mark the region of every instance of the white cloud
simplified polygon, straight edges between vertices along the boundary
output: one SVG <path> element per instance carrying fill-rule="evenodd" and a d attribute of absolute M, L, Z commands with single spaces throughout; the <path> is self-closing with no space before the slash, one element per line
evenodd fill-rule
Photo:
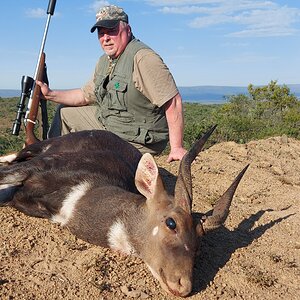
<path fill-rule="evenodd" d="M 37 8 L 35 9 L 30 9 L 26 10 L 25 14 L 26 14 L 27 17 L 32 18 L 45 18 L 47 15 L 46 10 L 41 8 Z"/>
<path fill-rule="evenodd" d="M 157 6 L 164 6 L 168 5 L 177 6 L 189 5 L 198 4 L 213 4 L 218 3 L 216 4 L 227 2 L 229 1 L 223 0 L 215 0 L 217 1 L 211 0 L 146 0 L 150 5 Z"/>
<path fill-rule="evenodd" d="M 110 5 L 109 1 L 101 0 L 96 0 L 98 1 L 93 1 L 91 5 L 89 7 L 91 11 L 95 13 L 99 11 L 99 9 L 103 7 L 104 6 Z"/>
<path fill-rule="evenodd" d="M 202 13 L 207 13 L 209 12 L 207 8 L 203 7 L 195 6 L 181 6 L 183 7 L 176 6 L 170 7 L 166 6 L 162 8 L 159 11 L 167 14 L 183 14 Z"/>
<path fill-rule="evenodd" d="M 147 0 L 148 4 L 158 6 L 159 11 L 166 14 L 182 14 L 191 15 L 193 18 L 188 25 L 194 28 L 199 28 L 210 27 L 224 24 L 231 25 L 231 32 L 227 32 L 227 36 L 238 37 L 251 36 L 255 37 L 276 36 L 293 35 L 299 31 L 296 26 L 296 23 L 300 23 L 300 9 L 277 4 L 276 1 L 251 0 L 222 0 L 216 1 L 202 0 L 181 0 Z"/>
<path fill-rule="evenodd" d="M 297 29 L 293 27 L 294 24 L 300 21 L 300 10 L 295 9 L 286 7 L 276 7 L 266 10 L 254 10 L 245 12 L 235 17 L 236 24 L 241 24 L 246 26 L 245 29 L 240 31 L 231 33 L 232 36 L 256 36 L 260 37 L 269 36 L 281 36 L 292 35 L 296 33 Z"/>
<path fill-rule="evenodd" d="M 46 18 L 48 15 L 46 10 L 41 8 L 36 8 L 34 9 L 27 9 L 25 12 L 26 17 L 31 18 L 39 19 L 40 18 Z M 51 17 L 60 17 L 62 13 L 55 11 L 53 16 Z"/>

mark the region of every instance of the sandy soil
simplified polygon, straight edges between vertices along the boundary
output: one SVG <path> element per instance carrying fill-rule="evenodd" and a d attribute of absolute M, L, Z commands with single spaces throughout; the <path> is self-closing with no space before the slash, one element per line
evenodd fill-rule
<path fill-rule="evenodd" d="M 300 260 L 300 213 L 300 142 L 286 137 L 277 137 L 241 145 L 230 142 L 216 145 L 201 153 L 192 166 L 194 193 L 194 211 L 204 212 L 211 209 L 211 205 L 228 186 L 239 171 L 249 162 L 250 166 L 238 189 L 232 205 L 231 211 L 224 227 L 206 236 L 201 243 L 201 251 L 195 265 L 194 289 L 190 299 L 300 299 L 300 274 L 299 270 Z M 163 291 L 140 259 L 131 257 L 125 257 L 111 251 L 87 243 L 74 237 L 68 231 L 46 220 L 28 217 L 10 208 L 1 207 L 0 215 L 0 299 L 7 299 L 152 299 L 176 299 Z M 177 173 L 178 163 L 166 164 L 166 157 L 162 156 L 157 159 L 159 165 L 174 174 Z M 168 177 L 169 184 L 174 179 Z"/>

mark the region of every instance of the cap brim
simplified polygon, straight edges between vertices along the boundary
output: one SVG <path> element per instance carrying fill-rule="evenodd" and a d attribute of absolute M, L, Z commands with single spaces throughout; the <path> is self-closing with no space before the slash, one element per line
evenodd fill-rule
<path fill-rule="evenodd" d="M 93 33 L 94 32 L 96 28 L 110 28 L 108 29 L 114 28 L 119 24 L 119 20 L 101 20 L 99 21 L 92 27 L 90 31 Z"/>

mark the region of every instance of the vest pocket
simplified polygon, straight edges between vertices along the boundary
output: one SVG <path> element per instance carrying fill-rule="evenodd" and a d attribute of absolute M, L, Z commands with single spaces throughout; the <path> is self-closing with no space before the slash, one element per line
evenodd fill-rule
<path fill-rule="evenodd" d="M 117 78 L 113 78 L 108 84 L 107 86 L 107 90 L 109 99 L 108 104 L 108 109 L 122 111 L 127 111 L 125 96 L 127 89 L 127 83 L 121 81 Z"/>
<path fill-rule="evenodd" d="M 101 76 L 99 75 L 95 82 L 95 92 L 94 90 L 97 100 L 97 101 L 100 106 L 103 105 L 103 101 L 107 93 L 106 87 L 108 80 L 109 77 L 107 76 Z"/>

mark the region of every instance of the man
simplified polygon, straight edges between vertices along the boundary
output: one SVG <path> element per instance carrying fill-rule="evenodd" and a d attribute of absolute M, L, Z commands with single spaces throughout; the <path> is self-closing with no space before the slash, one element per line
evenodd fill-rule
<path fill-rule="evenodd" d="M 183 121 L 182 100 L 170 71 L 159 56 L 151 49 L 133 36 L 127 15 L 122 8 L 112 5 L 102 8 L 96 15 L 96 23 L 91 29 L 91 33 L 97 29 L 99 42 L 105 54 L 101 56 L 96 66 L 93 77 L 85 86 L 80 89 L 61 91 L 50 90 L 47 85 L 38 81 L 44 98 L 66 106 L 60 110 L 61 124 L 61 134 L 88 129 L 105 129 L 113 132 L 134 145 L 143 153 L 147 152 L 158 154 L 164 150 L 169 139 L 171 149 L 167 161 L 181 160 L 186 151 L 183 146 Z"/>

